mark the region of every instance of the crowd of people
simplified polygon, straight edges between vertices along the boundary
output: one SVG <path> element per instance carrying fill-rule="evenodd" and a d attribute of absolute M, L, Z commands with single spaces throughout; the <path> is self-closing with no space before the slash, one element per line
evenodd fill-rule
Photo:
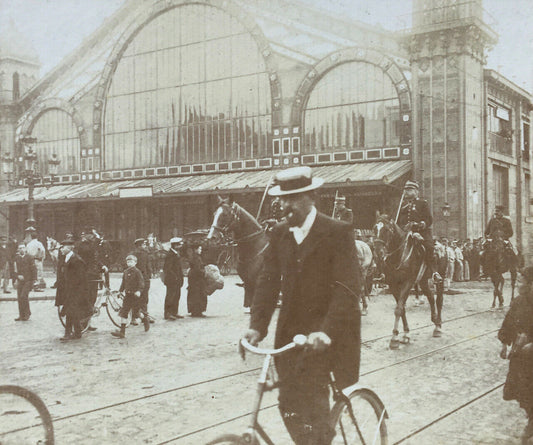
<path fill-rule="evenodd" d="M 279 408 L 284 422 L 295 444 L 329 444 L 335 433 L 329 423 L 329 386 L 332 377 L 340 389 L 359 381 L 362 276 L 354 241 L 353 212 L 345 207 L 345 197 L 337 197 L 333 218 L 319 212 L 315 205 L 315 192 L 324 182 L 313 176 L 310 167 L 297 167 L 277 173 L 275 185 L 267 192 L 273 197 L 274 224 L 269 227 L 269 243 L 263 251 L 264 261 L 258 275 L 249 325 L 243 337 L 256 346 L 267 334 L 270 321 L 282 295 L 274 346 L 280 347 L 291 341 L 296 334 L 304 334 L 307 339 L 304 347 L 275 358 L 279 379 Z M 66 319 L 63 342 L 82 338 L 82 321 L 90 319 L 99 289 L 103 286 L 109 288 L 109 253 L 104 239 L 91 227 L 87 227 L 76 241 L 74 234 L 67 234 L 61 243 L 57 266 L 56 301 Z M 480 280 L 483 276 L 483 253 L 488 243 L 483 239 L 452 240 L 432 237 L 432 216 L 426 201 L 419 197 L 417 182 L 407 181 L 397 219 L 400 226 L 416 232 L 426 252 L 424 259 L 433 280 L 457 281 Z M 507 345 L 511 345 L 511 365 L 504 395 L 506 399 L 517 399 L 528 414 L 529 422 L 524 432 L 525 437 L 533 436 L 533 401 L 529 393 L 525 398 L 522 389 L 531 387 L 533 379 L 531 363 L 533 355 L 533 268 L 522 271 L 525 281 L 500 330 L 499 338 L 504 345 L 500 356 L 507 357 Z M 184 279 L 183 257 L 189 262 L 187 308 L 192 317 L 202 317 L 207 307 L 208 284 L 201 243 L 193 245 L 189 255 L 183 254 L 184 240 L 173 236 L 160 273 L 165 286 L 164 319 L 172 322 L 183 317 L 178 310 Z M 19 316 L 15 321 L 27 321 L 31 315 L 28 297 L 30 290 L 41 288 L 44 247 L 38 242 L 35 229 L 29 226 L 23 243 L 2 239 L 0 251 L 0 268 L 2 272 L 2 289 L 7 293 L 7 281 L 11 278 L 17 290 Z M 111 334 L 118 339 L 126 337 L 127 320 L 131 312 L 133 326 L 141 321 L 146 332 L 154 320 L 148 313 L 150 281 L 153 272 L 148 254 L 148 240 L 138 237 L 126 258 L 120 290 L 125 295 L 120 313 L 121 328 Z M 500 236 L 507 242 L 513 231 L 497 207 L 495 217 L 489 222 L 485 237 Z M 443 277 L 434 263 L 433 250 L 445 250 L 447 266 Z M 365 241 L 372 247 L 375 241 L 370 234 Z"/>
<path fill-rule="evenodd" d="M 80 339 L 86 327 L 90 331 L 97 330 L 91 323 L 94 305 L 100 290 L 110 288 L 109 275 L 110 247 L 104 238 L 92 227 L 85 227 L 77 240 L 73 233 L 68 232 L 58 246 L 55 283 L 51 287 L 56 289 L 55 303 L 60 309 L 60 315 L 65 318 L 65 333 L 59 340 L 66 341 Z M 184 253 L 184 240 L 174 236 L 170 241 L 170 248 L 165 256 L 160 275 L 166 289 L 164 308 L 164 320 L 174 321 L 184 316 L 178 314 L 181 290 L 184 284 L 184 267 L 182 257 L 186 257 L 189 263 L 188 278 L 187 308 L 192 317 L 203 317 L 207 307 L 207 295 L 221 286 L 219 281 L 213 285 L 210 270 L 205 271 L 201 243 L 194 243 L 188 246 L 189 254 Z M 43 263 L 46 251 L 42 243 L 38 240 L 35 228 L 27 227 L 23 242 L 18 242 L 12 238 L 0 238 L 0 273 L 2 292 L 9 294 L 9 281 L 17 292 L 19 315 L 14 321 L 28 321 L 31 315 L 29 297 L 31 291 L 41 292 L 46 286 L 43 276 Z M 137 238 L 131 247 L 130 252 L 123 260 L 124 268 L 119 292 L 123 293 L 123 305 L 118 315 L 121 319 L 121 328 L 111 334 L 116 338 L 125 338 L 127 319 L 131 316 L 131 325 L 137 325 L 142 322 L 146 332 L 155 319 L 148 314 L 149 291 L 153 272 L 153 259 L 149 254 L 149 239 Z"/>

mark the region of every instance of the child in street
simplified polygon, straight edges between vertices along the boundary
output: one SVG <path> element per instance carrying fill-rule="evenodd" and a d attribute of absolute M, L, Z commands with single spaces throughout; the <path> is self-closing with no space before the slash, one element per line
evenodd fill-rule
<path fill-rule="evenodd" d="M 119 312 L 119 316 L 121 317 L 121 329 L 111 333 L 116 338 L 124 338 L 128 315 L 131 310 L 140 310 L 140 300 L 141 292 L 144 286 L 144 280 L 142 274 L 139 269 L 136 268 L 137 259 L 135 255 L 130 254 L 126 258 L 127 267 L 124 272 L 120 289 L 120 293 L 124 291 L 125 295 L 122 308 Z M 148 314 L 143 312 L 143 320 L 145 332 L 149 330 L 150 324 Z"/>

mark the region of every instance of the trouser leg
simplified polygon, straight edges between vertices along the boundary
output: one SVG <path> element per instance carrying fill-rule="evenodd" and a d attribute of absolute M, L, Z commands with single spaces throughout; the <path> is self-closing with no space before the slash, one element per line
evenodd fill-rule
<path fill-rule="evenodd" d="M 279 408 L 286 427 L 292 439 L 296 445 L 329 445 L 335 433 L 329 424 L 329 390 L 327 386 L 311 385 L 296 383 L 291 384 L 285 384 L 280 387 L 279 402 L 280 400 Z"/>
<path fill-rule="evenodd" d="M 175 315 L 174 312 L 175 302 L 174 304 L 176 289 L 177 291 L 177 286 L 173 285 L 167 285 L 166 287 L 166 291 L 165 302 L 164 311 L 165 317 L 169 316 L 170 315 Z"/>
<path fill-rule="evenodd" d="M 21 318 L 29 318 L 31 314 L 30 310 L 29 299 L 29 294 L 32 288 L 33 282 L 26 282 L 22 287 L 21 291 L 20 300 L 19 310 L 21 310 Z"/>

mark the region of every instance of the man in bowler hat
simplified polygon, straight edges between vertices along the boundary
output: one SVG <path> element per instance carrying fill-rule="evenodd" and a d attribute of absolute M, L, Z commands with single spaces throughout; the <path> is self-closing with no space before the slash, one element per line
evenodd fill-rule
<path fill-rule="evenodd" d="M 329 423 L 329 377 L 332 370 L 339 387 L 343 388 L 358 381 L 360 352 L 360 320 L 359 291 L 361 287 L 361 277 L 351 227 L 318 212 L 315 206 L 314 191 L 323 184 L 323 180 L 312 176 L 310 167 L 296 167 L 277 173 L 277 185 L 269 190 L 270 195 L 279 196 L 285 219 L 273 228 L 270 243 L 266 250 L 264 267 L 259 277 L 252 307 L 250 327 L 243 336 L 254 346 L 265 337 L 281 289 L 283 297 L 276 330 L 275 347 L 280 347 L 290 342 L 296 334 L 307 335 L 307 346 L 277 357 L 276 365 L 280 380 L 279 407 L 284 422 L 296 445 L 329 444 L 336 433 Z"/>

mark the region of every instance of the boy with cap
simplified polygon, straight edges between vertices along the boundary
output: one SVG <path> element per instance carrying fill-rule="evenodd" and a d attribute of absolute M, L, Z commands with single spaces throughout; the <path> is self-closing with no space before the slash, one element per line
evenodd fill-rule
<path fill-rule="evenodd" d="M 135 247 L 134 251 L 132 252 L 137 258 L 137 263 L 136 267 L 140 270 L 143 276 L 144 286 L 141 293 L 139 309 L 133 314 L 132 322 L 133 326 L 138 324 L 137 319 L 140 316 L 139 311 L 148 314 L 147 306 L 148 304 L 148 297 L 151 281 L 152 271 L 147 250 L 147 241 L 143 238 L 139 238 L 134 241 Z M 151 323 L 153 323 L 153 318 L 148 316 Z"/>
<path fill-rule="evenodd" d="M 139 308 L 140 302 L 141 292 L 144 286 L 144 281 L 141 271 L 136 267 L 137 261 L 136 255 L 131 254 L 126 257 L 127 268 L 123 273 L 122 282 L 120 288 L 120 292 L 124 292 L 125 294 L 123 305 L 119 312 L 119 316 L 121 317 L 121 325 L 120 329 L 111 333 L 115 338 L 124 338 L 125 334 L 126 324 L 129 312 L 133 309 L 133 314 Z M 146 313 L 142 312 L 144 316 L 143 321 L 145 331 L 148 331 L 150 327 L 149 319 Z"/>

